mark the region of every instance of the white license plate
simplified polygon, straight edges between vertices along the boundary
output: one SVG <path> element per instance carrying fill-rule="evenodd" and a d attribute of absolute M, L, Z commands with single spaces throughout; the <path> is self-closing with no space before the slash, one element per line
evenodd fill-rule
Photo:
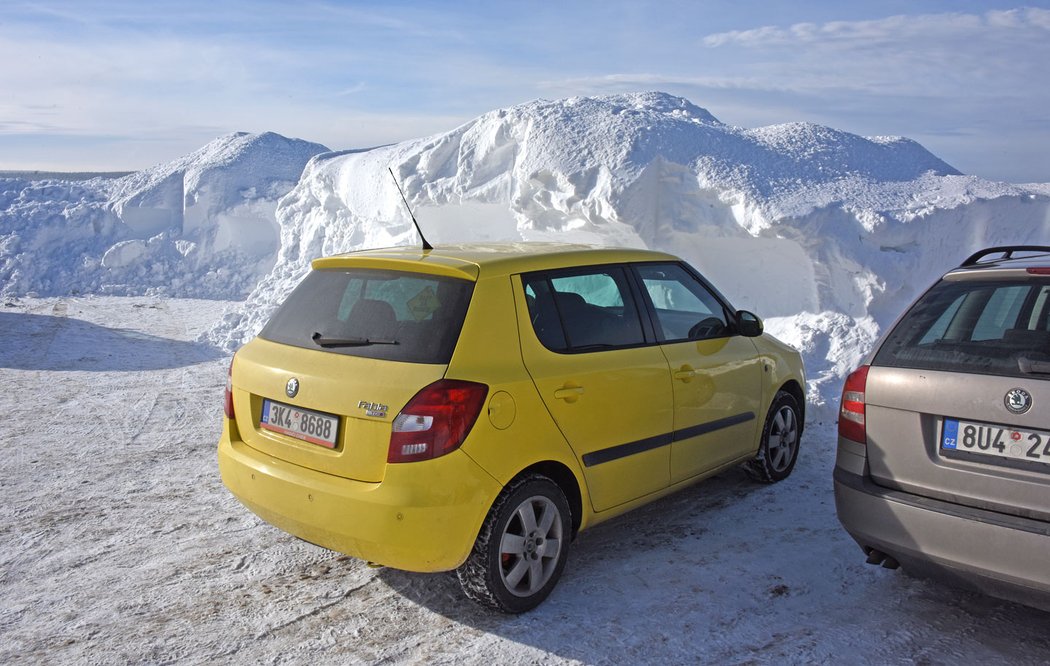
<path fill-rule="evenodd" d="M 945 419 L 941 444 L 942 449 L 1042 463 L 1050 465 L 1050 432 L 1025 429 L 1018 429 L 1002 426 L 949 419 Z"/>
<path fill-rule="evenodd" d="M 329 448 L 335 448 L 337 440 L 339 420 L 337 416 L 300 408 L 266 399 L 263 403 L 260 427 Z"/>

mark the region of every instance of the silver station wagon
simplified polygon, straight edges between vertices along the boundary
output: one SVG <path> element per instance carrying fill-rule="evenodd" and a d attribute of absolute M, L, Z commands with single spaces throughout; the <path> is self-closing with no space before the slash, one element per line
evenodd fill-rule
<path fill-rule="evenodd" d="M 842 395 L 834 485 L 837 511 L 841 523 L 862 548 L 870 563 L 944 579 L 1050 611 L 1050 246 L 994 247 L 978 252 L 942 277 L 905 312 L 859 369 L 847 378 Z"/>

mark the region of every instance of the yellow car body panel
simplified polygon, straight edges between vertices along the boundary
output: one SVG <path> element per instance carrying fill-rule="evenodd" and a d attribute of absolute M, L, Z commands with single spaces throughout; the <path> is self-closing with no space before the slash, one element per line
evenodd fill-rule
<path fill-rule="evenodd" d="M 380 270 L 395 270 L 465 279 L 473 281 L 477 279 L 479 271 L 478 265 L 466 258 L 435 256 L 428 252 L 406 248 L 392 248 L 388 250 L 373 250 L 350 254 L 319 258 L 312 261 L 311 265 L 313 269 L 368 268 Z"/>
<path fill-rule="evenodd" d="M 230 436 L 230 424 L 228 420 L 218 447 L 219 470 L 224 484 L 246 506 L 269 523 L 306 541 L 369 561 L 411 571 L 429 572 L 454 569 L 466 559 L 477 535 L 477 531 L 501 485 L 460 451 L 428 461 L 389 466 L 383 483 L 361 482 L 308 469 L 265 454 Z"/>
<path fill-rule="evenodd" d="M 778 389 L 789 383 L 794 382 L 804 389 L 806 385 L 805 372 L 798 351 L 768 334 L 753 339 L 756 346 L 764 362 L 764 372 L 767 372 L 766 379 L 763 384 L 762 405 L 768 405 Z"/>
<path fill-rule="evenodd" d="M 496 277 L 480 280 L 470 306 L 485 315 L 468 318 L 461 333 L 457 349 L 449 365 L 448 378 L 470 379 L 483 378 L 490 388 L 486 407 L 462 449 L 502 484 L 508 483 L 523 470 L 537 463 L 552 462 L 564 466 L 575 478 L 585 494 L 586 488 L 575 455 L 553 423 L 523 364 L 518 341 L 517 302 L 509 276 L 497 273 Z"/>
<path fill-rule="evenodd" d="M 685 433 L 671 445 L 671 482 L 679 482 L 723 465 L 751 457 L 758 450 L 760 430 L 766 414 L 761 410 L 763 363 L 752 339 L 740 336 L 730 336 L 714 339 L 663 344 L 662 348 L 670 366 L 674 396 L 675 433 Z M 733 423 L 716 429 L 712 425 Z"/>
<path fill-rule="evenodd" d="M 763 422 L 776 391 L 790 384 L 805 386 L 799 354 L 769 337 L 723 339 L 566 354 L 547 350 L 535 335 L 520 275 L 567 267 L 680 261 L 664 253 L 550 244 L 520 244 L 447 246 L 429 252 L 413 248 L 388 248 L 315 259 L 314 270 L 373 269 L 456 278 L 474 283 L 469 308 L 448 364 L 412 363 L 359 357 L 254 338 L 237 353 L 230 369 L 235 420 L 225 419 L 217 453 L 223 482 L 244 504 L 268 522 L 303 539 L 366 560 L 411 571 L 437 571 L 457 568 L 467 559 L 485 517 L 504 487 L 529 469 L 556 477 L 572 507 L 572 526 L 579 530 L 647 503 L 755 455 Z M 488 386 L 483 409 L 459 449 L 425 462 L 387 463 L 393 419 L 417 391 L 439 379 L 466 380 Z M 330 449 L 259 427 L 264 399 L 337 416 L 340 430 L 335 447 Z M 754 418 L 713 434 L 672 441 L 675 430 L 749 412 Z M 674 373 L 687 363 L 696 372 L 690 382 L 676 381 Z M 302 391 L 290 399 L 285 392 L 291 377 L 298 378 Z M 614 460 L 603 457 L 610 449 L 618 452 Z M 640 450 L 615 448 L 642 443 Z"/>
<path fill-rule="evenodd" d="M 588 459 L 619 447 L 645 448 L 647 442 L 672 431 L 673 417 L 671 388 L 666 361 L 657 345 L 579 354 L 563 354 L 550 351 L 539 342 L 527 317 L 519 326 L 523 357 L 544 405 L 575 453 L 584 474 L 593 510 L 600 512 L 665 488 L 669 482 L 669 446 L 658 446 L 600 463 L 588 464 Z"/>
<path fill-rule="evenodd" d="M 388 413 L 382 417 L 368 417 L 358 404 L 363 401 L 388 405 L 402 405 L 420 388 L 444 376 L 445 365 L 402 363 L 327 353 L 321 350 L 309 350 L 255 338 L 239 350 L 234 361 L 234 404 L 243 441 L 258 450 L 294 464 L 329 474 L 370 482 L 381 482 L 385 473 L 391 421 L 398 412 Z M 259 427 L 264 398 L 284 403 L 308 405 L 311 410 L 340 415 L 339 441 L 333 450 Z M 302 388 L 294 401 L 285 396 L 286 383 L 295 376 Z"/>
<path fill-rule="evenodd" d="M 559 243 L 509 243 L 446 245 L 430 252 L 410 247 L 398 247 L 362 251 L 315 259 L 312 263 L 313 268 L 335 268 L 358 266 L 437 274 L 476 280 L 482 269 L 486 277 L 517 274 L 565 266 L 578 266 L 649 261 L 679 261 L 673 255 L 647 250 L 607 248 Z"/>

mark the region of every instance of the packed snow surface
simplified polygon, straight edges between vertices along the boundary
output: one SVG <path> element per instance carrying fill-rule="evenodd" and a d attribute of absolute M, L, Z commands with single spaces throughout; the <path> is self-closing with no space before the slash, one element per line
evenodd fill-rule
<path fill-rule="evenodd" d="M 280 235 L 274 213 L 278 199 L 294 186 L 309 158 L 328 149 L 321 145 L 268 133 L 259 135 L 237 133 L 222 137 L 174 162 L 119 178 L 31 180 L 24 176 L 0 178 L 0 293 L 7 295 L 101 293 L 128 295 L 152 293 L 215 298 L 244 297 L 273 266 Z"/>
<path fill-rule="evenodd" d="M 1050 663 L 1045 613 L 869 566 L 835 518 L 830 486 L 836 434 L 829 416 L 842 380 L 906 303 L 932 280 L 980 246 L 1050 242 L 1050 184 L 1012 185 L 965 177 L 910 140 L 886 137 L 867 138 L 800 122 L 755 129 L 732 128 L 682 98 L 654 93 L 533 103 L 492 112 L 445 134 L 368 150 L 328 153 L 323 146 L 273 135 L 227 135 L 177 162 L 120 178 L 0 178 L 0 434 L 7 448 L 0 467 L 0 663 L 31 663 L 626 663 Z M 573 545 L 564 577 L 547 602 L 525 616 L 489 614 L 463 598 L 453 577 L 380 570 L 295 539 L 255 517 L 222 488 L 214 458 L 229 351 L 256 331 L 317 255 L 419 242 L 386 168 L 394 169 L 430 241 L 561 240 L 662 249 L 681 255 L 705 272 L 737 305 L 763 315 L 768 329 L 803 351 L 810 377 L 810 416 L 794 475 L 776 486 L 755 485 L 736 469 L 583 533 Z"/>
<path fill-rule="evenodd" d="M 529 614 L 511 617 L 483 610 L 462 596 L 454 576 L 369 568 L 365 563 L 300 541 L 255 517 L 220 484 L 215 454 L 228 356 L 196 340 L 228 303 L 160 298 L 82 297 L 0 300 L 0 368 L 6 389 L 0 394 L 0 439 L 5 445 L 0 474 L 0 663 L 9 664 L 259 664 L 263 663 L 568 664 L 1047 664 L 1050 660 L 1049 614 L 864 564 L 864 555 L 837 523 L 830 484 L 835 442 L 833 423 L 809 423 L 792 477 L 775 485 L 756 484 L 737 468 L 581 534 L 572 545 L 563 578 L 547 601 Z"/>

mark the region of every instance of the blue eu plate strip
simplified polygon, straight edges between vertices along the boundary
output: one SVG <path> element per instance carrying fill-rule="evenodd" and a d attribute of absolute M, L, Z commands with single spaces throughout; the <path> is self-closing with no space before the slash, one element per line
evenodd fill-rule
<path fill-rule="evenodd" d="M 958 428 L 959 424 L 957 420 L 945 419 L 942 440 L 942 448 L 947 449 L 957 449 L 958 433 Z"/>

